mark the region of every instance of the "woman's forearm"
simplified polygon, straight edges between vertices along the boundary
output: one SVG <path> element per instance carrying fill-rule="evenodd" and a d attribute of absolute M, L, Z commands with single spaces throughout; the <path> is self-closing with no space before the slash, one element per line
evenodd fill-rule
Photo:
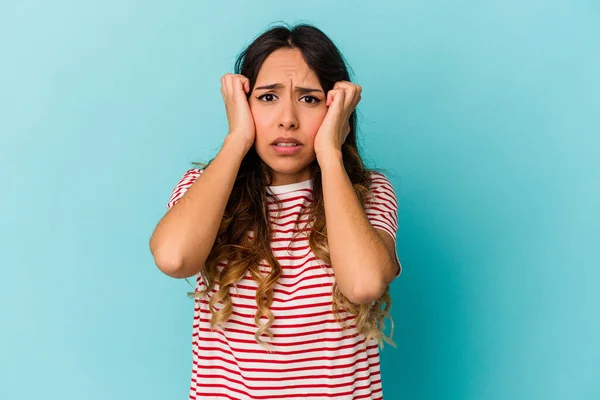
<path fill-rule="evenodd" d="M 350 301 L 359 304 L 369 303 L 379 298 L 384 292 L 387 285 L 386 277 L 392 275 L 396 264 L 390 257 L 384 243 L 369 221 L 365 212 L 354 190 L 351 182 L 345 170 L 340 152 L 322 156 L 319 162 L 321 169 L 327 231 L 331 262 L 339 289 Z"/>

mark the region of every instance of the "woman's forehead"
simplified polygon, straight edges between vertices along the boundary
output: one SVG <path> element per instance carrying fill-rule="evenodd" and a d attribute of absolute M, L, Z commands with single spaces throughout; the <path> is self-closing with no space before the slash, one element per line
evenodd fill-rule
<path fill-rule="evenodd" d="M 279 84 L 285 86 L 291 85 L 294 86 L 302 86 L 319 84 L 318 78 L 313 70 L 307 64 L 300 50 L 296 49 L 279 49 L 270 54 L 263 63 L 260 69 L 255 83 L 260 86 L 264 85 Z"/>

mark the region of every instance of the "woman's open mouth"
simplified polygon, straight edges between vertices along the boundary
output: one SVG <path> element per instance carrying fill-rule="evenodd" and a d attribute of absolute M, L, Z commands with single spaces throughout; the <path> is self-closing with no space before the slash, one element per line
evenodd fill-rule
<path fill-rule="evenodd" d="M 297 144 L 285 143 L 279 143 L 281 144 L 277 144 L 273 145 L 273 147 L 277 153 L 281 154 L 286 155 L 294 154 L 300 150 L 301 145 Z"/>
<path fill-rule="evenodd" d="M 299 151 L 302 145 L 299 141 L 293 138 L 287 138 L 281 137 L 276 139 L 272 145 L 276 153 L 284 155 L 289 155 L 294 154 Z"/>

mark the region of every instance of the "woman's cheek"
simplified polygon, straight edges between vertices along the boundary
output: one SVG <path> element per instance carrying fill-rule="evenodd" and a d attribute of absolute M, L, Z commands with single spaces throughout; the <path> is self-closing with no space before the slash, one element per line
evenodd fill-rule
<path fill-rule="evenodd" d="M 319 115 L 312 119 L 310 127 L 308 130 L 311 142 L 311 146 L 314 142 L 315 137 L 316 138 L 318 131 L 325 117 L 325 114 L 321 115 L 323 116 Z"/>
<path fill-rule="evenodd" d="M 256 139 L 255 139 L 258 143 L 262 142 L 262 138 L 265 134 L 267 130 L 266 128 L 268 124 L 264 115 L 256 110 L 251 109 L 252 114 L 254 122 L 256 133 Z"/>

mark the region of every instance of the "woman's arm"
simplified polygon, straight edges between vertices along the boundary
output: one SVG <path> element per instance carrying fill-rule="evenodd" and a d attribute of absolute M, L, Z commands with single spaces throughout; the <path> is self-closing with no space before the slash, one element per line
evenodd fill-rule
<path fill-rule="evenodd" d="M 150 240 L 150 249 L 156 264 L 161 271 L 174 278 L 185 278 L 193 276 L 200 272 L 214 244 L 218 230 L 242 160 L 249 148 L 243 141 L 227 136 L 223 146 L 217 156 L 189 188 L 184 195 L 165 215 L 158 224 Z"/>
<path fill-rule="evenodd" d="M 394 239 L 384 230 L 374 228 L 353 189 L 352 184 L 343 165 L 342 146 L 350 132 L 350 119 L 353 111 L 361 99 L 362 87 L 347 81 L 339 81 L 327 94 L 328 111 L 315 137 L 314 146 L 317 159 L 321 169 L 327 231 L 331 262 L 339 289 L 352 303 L 367 304 L 378 299 L 385 291 L 386 287 L 400 272 L 400 265 L 397 260 Z"/>
<path fill-rule="evenodd" d="M 183 196 L 166 214 L 158 224 L 150 240 L 150 250 L 159 269 L 168 275 L 177 278 L 185 278 L 193 276 L 200 272 L 214 244 L 224 213 L 229 198 L 243 158 L 252 146 L 255 139 L 255 125 L 246 96 L 250 89 L 248 77 L 234 74 L 224 74 L 221 79 L 221 92 L 225 105 L 229 127 L 229 132 L 219 153 L 197 180 L 190 186 Z"/>

